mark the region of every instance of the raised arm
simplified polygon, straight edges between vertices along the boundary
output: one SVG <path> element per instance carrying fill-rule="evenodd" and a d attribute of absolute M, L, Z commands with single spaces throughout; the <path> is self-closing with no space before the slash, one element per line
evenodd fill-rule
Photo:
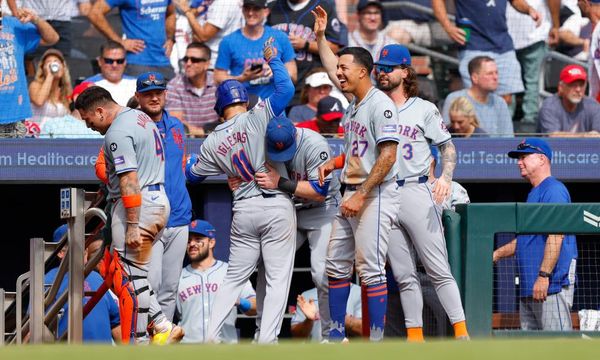
<path fill-rule="evenodd" d="M 205 42 L 213 38 L 221 29 L 208 22 L 207 22 L 202 25 L 197 21 L 195 12 L 193 10 L 189 5 L 189 0 L 173 0 L 173 4 L 184 14 L 189 23 L 192 30 L 193 35 L 195 39 L 201 42 Z"/>
<path fill-rule="evenodd" d="M 315 18 L 314 31 L 317 41 L 318 51 L 321 61 L 331 80 L 338 89 L 340 88 L 340 84 L 336 74 L 337 70 L 338 59 L 330 47 L 328 42 L 325 37 L 325 32 L 328 19 L 326 11 L 320 6 L 318 6 L 313 10 L 311 12 Z"/>
<path fill-rule="evenodd" d="M 18 17 L 21 22 L 24 23 L 30 22 L 35 25 L 40 35 L 41 39 L 39 45 L 42 46 L 49 46 L 53 45 L 59 41 L 59 35 L 51 25 L 45 20 L 39 17 L 35 11 L 25 8 L 16 10 L 18 11 Z"/>
<path fill-rule="evenodd" d="M 273 94 L 268 97 L 271 108 L 273 112 L 274 116 L 281 114 L 285 109 L 289 102 L 293 97 L 295 89 L 289 74 L 279 55 L 277 50 L 273 45 L 274 39 L 271 37 L 265 42 L 263 54 L 266 62 L 270 67 L 273 74 L 274 84 L 275 89 Z"/>

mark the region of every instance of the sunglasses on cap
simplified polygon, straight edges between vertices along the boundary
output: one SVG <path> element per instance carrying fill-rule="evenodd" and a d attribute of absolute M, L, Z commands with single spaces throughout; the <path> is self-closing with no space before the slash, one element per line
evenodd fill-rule
<path fill-rule="evenodd" d="M 164 80 L 155 79 L 153 80 L 146 80 L 141 82 L 141 83 L 144 87 L 154 86 L 152 85 L 161 87 L 166 86 L 166 81 Z"/>
<path fill-rule="evenodd" d="M 387 74 L 392 72 L 395 70 L 396 66 L 386 65 L 375 65 L 375 71 L 378 72 L 382 72 Z"/>
<path fill-rule="evenodd" d="M 115 63 L 115 62 L 120 65 L 124 64 L 125 60 L 126 60 L 125 58 L 115 59 L 103 57 L 103 61 L 107 64 L 111 65 Z"/>
<path fill-rule="evenodd" d="M 186 56 L 185 55 L 182 59 L 183 62 L 186 63 L 188 62 L 188 60 L 195 64 L 196 63 L 205 62 L 209 60 L 205 58 L 194 57 Z"/>
<path fill-rule="evenodd" d="M 545 154 L 545 151 L 541 149 L 542 148 L 529 144 L 525 143 L 521 143 L 517 146 L 517 150 L 521 150 L 532 149 L 537 151 L 542 154 Z"/>

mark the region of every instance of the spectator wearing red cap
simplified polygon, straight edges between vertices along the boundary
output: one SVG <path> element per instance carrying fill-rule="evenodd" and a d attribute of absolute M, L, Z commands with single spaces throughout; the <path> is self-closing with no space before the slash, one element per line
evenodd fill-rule
<path fill-rule="evenodd" d="M 55 117 L 47 119 L 41 126 L 40 135 L 41 138 L 101 138 L 102 135 L 86 126 L 85 122 L 82 120 L 78 111 L 74 109 L 74 103 L 78 96 L 86 89 L 94 85 L 94 83 L 84 81 L 75 87 L 68 98 L 71 103 L 70 107 L 71 113 L 60 117 Z"/>
<path fill-rule="evenodd" d="M 334 134 L 343 134 L 343 128 L 339 125 L 344 113 L 344 109 L 340 100 L 331 96 L 327 96 L 318 101 L 316 116 L 314 119 L 302 122 L 296 124 L 296 127 L 301 128 L 307 128 L 318 132 L 326 137 L 330 137 Z"/>
<path fill-rule="evenodd" d="M 600 105 L 592 98 L 584 95 L 587 83 L 587 77 L 586 70 L 582 67 L 578 65 L 568 65 L 562 69 L 557 93 L 551 97 L 544 100 L 539 115 L 539 123 L 540 131 L 548 134 L 552 137 L 593 137 L 600 136 Z"/>

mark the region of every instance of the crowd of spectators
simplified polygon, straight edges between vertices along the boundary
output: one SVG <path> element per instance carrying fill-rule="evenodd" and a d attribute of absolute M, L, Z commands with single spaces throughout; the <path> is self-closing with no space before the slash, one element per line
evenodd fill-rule
<path fill-rule="evenodd" d="M 33 0 L 0 0 L 3 10 L 0 96 L 8 111 L 0 112 L 0 137 L 96 137 L 97 132 L 76 130 L 73 134 L 63 133 L 70 128 L 78 129 L 83 124 L 71 110 L 74 87 L 84 81 L 106 88 L 120 105 L 134 104 L 135 78 L 145 71 L 159 71 L 168 82 L 167 110 L 184 123 L 188 137 L 204 136 L 218 124 L 219 118 L 213 110 L 216 86 L 224 80 L 234 78 L 246 86 L 254 101 L 265 98 L 273 92 L 273 78 L 261 55 L 261 47 L 266 38 L 273 37 L 296 87 L 296 93 L 287 110 L 292 121 L 321 129 L 336 129 L 330 124 L 325 125 L 317 110 L 319 101 L 328 95 L 338 99 L 344 109 L 348 103 L 344 96 L 335 88 L 322 68 L 313 31 L 314 19 L 310 11 L 318 5 L 322 5 L 330 16 L 325 35 L 333 52 L 348 46 L 363 46 L 377 59 L 383 46 L 392 43 L 412 44 L 457 56 L 462 87 L 458 89 L 448 82 L 453 70 L 447 65 L 443 74 L 433 71 L 435 57 L 414 56 L 415 62 L 424 57 L 426 61 L 412 66 L 426 68 L 419 72 L 419 81 L 435 83 L 437 90 L 425 97 L 433 99 L 441 108 L 448 126 L 455 136 L 511 136 L 522 131 L 548 133 L 552 136 L 595 136 L 600 130 L 598 122 L 577 114 L 592 113 L 598 99 L 600 56 L 597 24 L 600 17 L 600 0 L 454 0 L 411 0 L 414 6 L 400 6 L 396 0 Z M 591 95 L 578 101 L 565 100 L 573 85 L 557 79 L 557 92 L 545 101 L 540 94 L 551 88 L 542 88 L 546 55 L 553 49 L 562 52 L 576 61 L 589 61 L 589 72 L 576 93 Z M 548 118 L 548 107 L 559 108 L 557 99 L 561 99 L 567 121 Z M 71 66 L 84 58 L 93 70 L 84 74 Z M 74 18 L 87 19 L 85 28 L 76 28 Z M 81 39 L 89 39 L 95 46 L 81 44 Z"/>

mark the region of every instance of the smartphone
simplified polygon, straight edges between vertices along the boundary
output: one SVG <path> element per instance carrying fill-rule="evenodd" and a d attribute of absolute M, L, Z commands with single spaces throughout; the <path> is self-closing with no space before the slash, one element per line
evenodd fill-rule
<path fill-rule="evenodd" d="M 253 63 L 250 68 L 250 69 L 252 72 L 256 72 L 260 70 L 262 70 L 263 66 L 261 63 Z"/>

